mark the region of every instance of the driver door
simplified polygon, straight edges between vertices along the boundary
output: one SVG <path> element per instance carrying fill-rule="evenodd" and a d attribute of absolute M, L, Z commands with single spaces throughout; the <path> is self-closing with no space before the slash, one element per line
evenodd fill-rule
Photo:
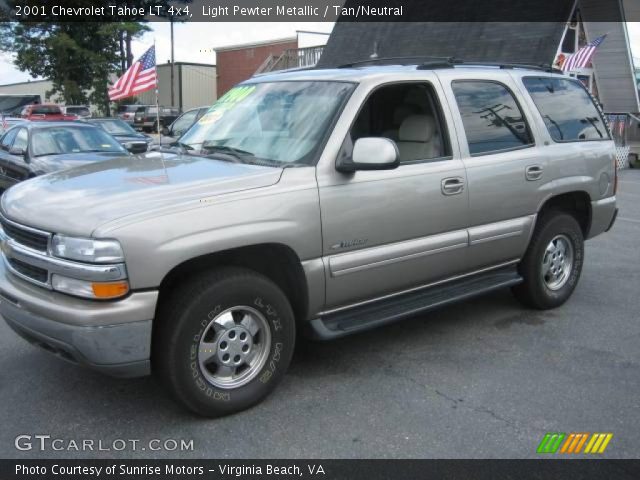
<path fill-rule="evenodd" d="M 429 82 L 383 85 L 371 92 L 361 107 L 339 154 L 348 155 L 353 142 L 359 137 L 379 136 L 394 139 L 400 150 L 400 166 L 394 170 L 360 171 L 350 174 L 341 173 L 332 168 L 319 169 L 318 175 L 323 237 L 323 255 L 326 283 L 326 310 L 336 309 L 442 280 L 462 272 L 465 268 L 468 242 L 468 194 L 466 186 L 466 173 L 451 130 L 453 125 L 449 112 L 441 108 L 439 98 L 443 99 L 438 82 Z M 458 187 L 450 188 L 454 181 Z"/>

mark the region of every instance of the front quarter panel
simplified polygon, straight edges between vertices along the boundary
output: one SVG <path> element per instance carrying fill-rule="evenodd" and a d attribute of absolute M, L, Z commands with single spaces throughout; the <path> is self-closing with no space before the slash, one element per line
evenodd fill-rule
<path fill-rule="evenodd" d="M 202 198 L 179 210 L 133 221 L 109 228 L 97 228 L 94 237 L 117 238 L 123 246 L 132 289 L 137 290 L 158 287 L 165 276 L 175 267 L 197 257 L 239 247 L 270 243 L 282 244 L 291 248 L 302 262 L 321 258 L 321 246 L 320 213 L 314 167 L 286 168 L 279 182 L 275 185 L 232 193 Z"/>

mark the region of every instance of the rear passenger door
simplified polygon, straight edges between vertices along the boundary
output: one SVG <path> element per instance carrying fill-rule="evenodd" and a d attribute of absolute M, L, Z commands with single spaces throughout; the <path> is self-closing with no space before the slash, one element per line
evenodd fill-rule
<path fill-rule="evenodd" d="M 467 175 L 470 211 L 469 240 L 469 269 L 477 269 L 518 260 L 525 252 L 535 219 L 535 214 L 544 197 L 550 178 L 545 172 L 548 160 L 543 149 L 536 142 L 536 126 L 530 121 L 531 114 L 515 94 L 517 90 L 509 74 L 493 76 L 479 72 L 478 77 L 471 79 L 450 78 L 444 85 L 458 125 L 461 152 Z"/>

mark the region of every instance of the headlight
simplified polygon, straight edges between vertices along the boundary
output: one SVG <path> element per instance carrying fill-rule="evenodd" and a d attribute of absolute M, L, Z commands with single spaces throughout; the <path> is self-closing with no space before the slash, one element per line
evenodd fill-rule
<path fill-rule="evenodd" d="M 62 235 L 54 235 L 52 241 L 52 254 L 58 257 L 90 263 L 118 263 L 124 261 L 124 255 L 121 247 L 118 241 L 114 240 L 101 240 L 86 238 L 79 238 Z"/>

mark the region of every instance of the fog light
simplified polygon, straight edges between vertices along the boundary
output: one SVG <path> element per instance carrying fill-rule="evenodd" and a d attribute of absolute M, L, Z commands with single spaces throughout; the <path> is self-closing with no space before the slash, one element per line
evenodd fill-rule
<path fill-rule="evenodd" d="M 129 292 L 129 286 L 126 280 L 111 282 L 92 282 L 65 277 L 60 275 L 54 274 L 51 279 L 53 289 L 60 292 L 91 299 L 111 299 L 121 297 L 125 295 Z"/>

